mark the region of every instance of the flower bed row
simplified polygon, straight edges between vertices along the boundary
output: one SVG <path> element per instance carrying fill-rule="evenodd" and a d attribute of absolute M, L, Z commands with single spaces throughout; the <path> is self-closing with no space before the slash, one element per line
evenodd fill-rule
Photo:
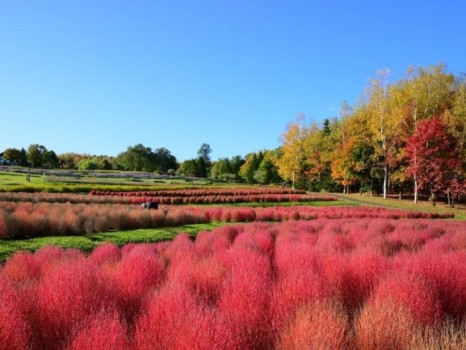
<path fill-rule="evenodd" d="M 316 195 L 305 195 L 283 194 L 276 194 L 274 195 L 246 195 L 224 196 L 202 196 L 182 197 L 132 197 L 132 202 L 139 202 L 142 198 L 144 202 L 151 200 L 160 204 L 171 204 L 175 205 L 188 204 L 221 204 L 244 203 L 270 203 L 293 202 L 333 201 L 337 201 L 336 197 Z"/>
<path fill-rule="evenodd" d="M 75 194 L 39 193 L 6 193 L 0 193 L 0 201 L 28 202 L 41 203 L 39 202 L 56 203 L 71 203 L 75 204 L 79 203 L 112 204 L 140 204 L 151 200 L 161 204 L 171 204 L 175 205 L 186 204 L 211 204 L 234 203 L 252 203 L 256 202 L 261 203 L 300 202 L 323 201 L 334 201 L 337 199 L 331 196 L 321 195 L 291 194 L 266 194 L 244 195 L 236 195 L 232 196 L 228 195 L 194 196 L 134 196 L 92 195 L 90 196 Z"/>
<path fill-rule="evenodd" d="M 90 191 L 90 195 L 121 196 L 127 196 L 132 197 L 136 196 L 141 197 L 182 197 L 215 196 L 239 196 L 260 195 L 283 194 L 304 194 L 307 192 L 300 190 L 296 190 L 277 188 L 240 188 L 236 189 L 232 188 L 223 189 L 215 188 L 207 188 L 203 189 L 190 189 L 168 190 L 146 191 L 108 191 L 94 190 Z"/>
<path fill-rule="evenodd" d="M 113 230 L 124 230 L 144 228 L 155 228 L 175 226 L 198 223 L 207 223 L 215 221 L 234 222 L 309 220 L 324 218 L 451 218 L 451 214 L 436 214 L 404 211 L 380 208 L 358 207 L 326 207 L 318 208 L 301 206 L 287 207 L 254 208 L 238 207 L 214 207 L 164 206 L 157 210 L 142 210 L 139 206 L 87 204 L 53 203 L 32 203 L 0 202 L 0 238 L 21 238 L 47 236 L 76 235 Z"/>
<path fill-rule="evenodd" d="M 322 219 L 306 222 L 264 223 L 218 228 L 211 233 L 201 232 L 193 243 L 187 235 L 179 235 L 171 242 L 148 245 L 128 244 L 121 248 L 108 243 L 96 248 L 89 256 L 74 249 L 42 248 L 34 254 L 24 252 L 16 253 L 0 270 L 0 344 L 8 344 L 8 349 L 280 349 L 460 349 L 466 339 L 466 243 L 464 223 L 425 220 L 361 219 Z M 386 246 L 402 247 L 388 253 Z"/>

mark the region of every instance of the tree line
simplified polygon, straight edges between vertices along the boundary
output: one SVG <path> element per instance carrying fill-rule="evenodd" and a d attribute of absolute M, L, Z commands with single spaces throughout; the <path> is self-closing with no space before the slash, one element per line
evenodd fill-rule
<path fill-rule="evenodd" d="M 464 75 L 456 76 L 448 72 L 444 64 L 422 68 L 410 67 L 402 79 L 391 83 L 389 70 L 379 71 L 370 83 L 357 105 L 352 108 L 347 102 L 343 103 L 339 116 L 325 120 L 322 126 L 313 123 L 307 126 L 302 115 L 289 124 L 282 136 L 281 156 L 276 163 L 281 177 L 294 186 L 311 190 L 378 192 L 386 198 L 389 193 L 412 193 L 416 202 L 420 193 L 431 197 L 446 196 L 449 200 L 466 193 L 466 80 Z"/>
<path fill-rule="evenodd" d="M 42 145 L 32 144 L 26 149 L 7 148 L 2 154 L 3 165 L 11 165 L 47 169 L 86 170 L 113 170 L 151 172 L 162 174 L 189 177 L 209 178 L 215 181 L 268 184 L 282 182 L 276 163 L 280 153 L 279 149 L 274 151 L 265 150 L 257 152 L 252 152 L 243 157 L 239 155 L 229 158 L 221 158 L 216 161 L 211 161 L 211 154 L 212 150 L 209 144 L 203 143 L 197 153 L 197 157 L 180 162 L 164 147 L 155 149 L 139 144 L 128 147 L 126 151 L 122 152 L 115 157 L 72 153 L 58 154 Z"/>

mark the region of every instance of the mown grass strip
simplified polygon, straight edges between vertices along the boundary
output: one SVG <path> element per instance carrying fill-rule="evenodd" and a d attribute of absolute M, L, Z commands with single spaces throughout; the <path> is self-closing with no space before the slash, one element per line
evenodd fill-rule
<path fill-rule="evenodd" d="M 338 199 L 333 201 L 320 201 L 282 202 L 252 202 L 230 203 L 223 203 L 201 204 L 188 204 L 189 207 L 230 207 L 235 208 L 240 207 L 257 208 L 280 207 L 291 207 L 308 206 L 312 207 L 345 206 L 359 206 L 360 204 L 356 202 L 351 200 L 346 200 Z"/>
<path fill-rule="evenodd" d="M 358 194 L 332 194 L 336 197 L 341 201 L 361 205 L 383 207 L 393 209 L 393 208 L 398 209 L 412 211 L 432 213 L 443 214 L 454 214 L 456 220 L 466 220 L 466 207 L 464 204 L 458 205 L 454 208 L 448 207 L 445 203 L 439 202 L 434 206 L 429 202 L 421 201 L 415 204 L 412 200 L 388 198 L 385 199 L 379 196 L 362 196 Z"/>
<path fill-rule="evenodd" d="M 106 242 L 111 242 L 120 246 L 129 243 L 148 243 L 159 242 L 172 239 L 177 235 L 181 233 L 186 233 L 192 237 L 196 236 L 199 231 L 210 231 L 215 228 L 228 224 L 220 221 L 208 224 L 197 224 L 174 227 L 155 229 L 142 229 L 127 231 L 117 231 L 94 234 L 83 236 L 60 236 L 42 237 L 20 240 L 2 240 L 0 243 L 0 262 L 4 262 L 8 257 L 18 251 L 22 250 L 35 251 L 47 245 L 55 245 L 64 248 L 74 248 L 86 251 L 90 251 L 97 246 Z"/>

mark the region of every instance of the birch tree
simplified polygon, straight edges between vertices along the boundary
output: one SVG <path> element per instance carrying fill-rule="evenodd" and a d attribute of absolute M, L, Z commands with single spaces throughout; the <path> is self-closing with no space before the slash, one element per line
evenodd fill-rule
<path fill-rule="evenodd" d="M 307 128 L 303 125 L 304 115 L 299 115 L 295 122 L 289 124 L 287 130 L 282 135 L 282 154 L 280 158 L 277 162 L 279 174 L 285 181 L 291 181 L 293 190 L 295 188 L 295 184 L 298 183 L 302 184 L 304 177 L 305 165 L 306 161 L 305 156 L 305 142 L 308 132 Z"/>

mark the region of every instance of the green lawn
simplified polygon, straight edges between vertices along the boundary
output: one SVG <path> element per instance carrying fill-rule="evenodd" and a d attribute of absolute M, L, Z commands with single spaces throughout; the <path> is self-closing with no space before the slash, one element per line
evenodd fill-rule
<path fill-rule="evenodd" d="M 154 229 L 143 229 L 127 231 L 118 231 L 82 236 L 64 236 L 44 237 L 19 240 L 2 240 L 0 244 L 0 262 L 3 262 L 13 253 L 20 250 L 25 250 L 34 251 L 46 245 L 55 245 L 64 248 L 76 248 L 85 251 L 90 251 L 95 247 L 106 242 L 112 242 L 120 246 L 129 243 L 158 242 L 173 239 L 177 234 L 184 233 L 188 233 L 191 237 L 195 237 L 199 231 L 208 231 L 226 224 L 222 222 L 216 222 L 208 224 L 196 224 L 177 227 Z"/>
<path fill-rule="evenodd" d="M 239 203 L 229 203 L 209 204 L 205 204 L 193 205 L 195 206 L 206 207 L 204 206 L 221 207 L 280 207 L 303 206 L 319 207 L 332 206 L 355 206 L 360 205 L 352 200 L 339 199 L 334 201 L 314 201 L 292 202 L 261 202 Z"/>
<path fill-rule="evenodd" d="M 466 220 L 466 205 L 458 205 L 454 208 L 447 207 L 446 203 L 437 203 L 434 207 L 431 202 L 421 201 L 415 204 L 412 200 L 408 200 L 404 199 L 402 200 L 391 198 L 384 199 L 382 196 L 366 196 L 358 194 L 331 194 L 342 200 L 361 205 L 368 205 L 391 208 L 414 211 L 445 214 L 445 213 L 454 214 L 456 219 L 461 220 Z"/>
<path fill-rule="evenodd" d="M 0 187 L 5 186 L 28 185 L 40 185 L 44 183 L 43 175 L 35 174 L 30 174 L 30 182 L 27 182 L 26 175 L 22 173 L 8 172 L 0 171 Z"/>

